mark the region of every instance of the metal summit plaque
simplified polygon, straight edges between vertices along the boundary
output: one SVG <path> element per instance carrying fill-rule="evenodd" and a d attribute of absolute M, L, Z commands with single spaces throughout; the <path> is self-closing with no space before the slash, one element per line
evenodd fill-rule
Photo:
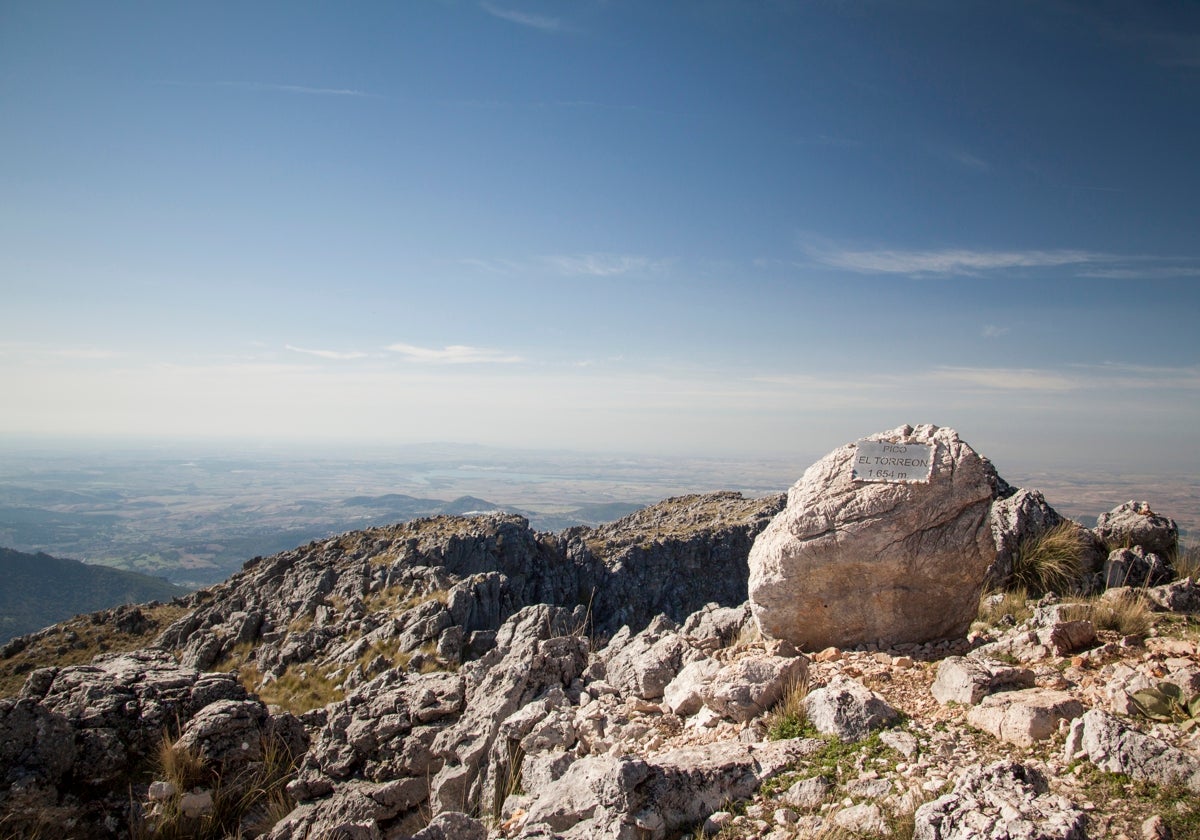
<path fill-rule="evenodd" d="M 893 443 L 860 440 L 856 443 L 852 479 L 870 482 L 915 483 L 929 482 L 932 469 L 933 445 Z"/>

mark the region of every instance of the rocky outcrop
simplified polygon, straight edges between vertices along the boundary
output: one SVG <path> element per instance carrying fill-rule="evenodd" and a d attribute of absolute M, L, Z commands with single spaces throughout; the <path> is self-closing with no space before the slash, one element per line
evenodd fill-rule
<path fill-rule="evenodd" d="M 856 444 L 844 445 L 813 465 L 789 492 L 787 506 L 757 539 L 750 554 L 750 599 L 758 625 L 767 636 L 784 639 L 805 650 L 873 643 L 883 646 L 964 635 L 975 614 L 986 574 L 997 556 L 988 521 L 991 504 L 1004 487 L 990 463 L 973 451 L 951 428 L 905 426 L 867 439 L 913 449 L 911 454 L 932 460 L 928 482 L 869 482 L 854 477 Z"/>
<path fill-rule="evenodd" d="M 997 499 L 990 508 L 990 526 L 996 549 L 996 556 L 993 566 L 989 569 L 987 585 L 992 589 L 1002 589 L 1010 580 L 1013 570 L 1013 565 L 1023 545 L 1042 536 L 1065 521 L 1062 516 L 1049 505 L 1040 491 L 1023 489 L 1006 498 Z"/>
<path fill-rule="evenodd" d="M 802 739 L 762 744 L 727 743 L 668 752 L 651 759 L 603 756 L 579 760 L 531 805 L 518 837 L 609 838 L 616 840 L 660 840 L 699 823 L 727 802 L 746 798 L 765 781 L 815 749 L 818 742 Z"/>
<path fill-rule="evenodd" d="M 1106 588 L 1129 587 L 1154 587 L 1165 583 L 1173 577 L 1173 572 L 1162 555 L 1147 550 L 1138 544 L 1130 548 L 1118 548 L 1111 552 L 1104 564 L 1103 571 L 1104 584 Z"/>
<path fill-rule="evenodd" d="M 1194 793 L 1200 793 L 1200 759 L 1193 753 L 1184 751 L 1152 736 L 1142 733 L 1123 723 L 1112 715 L 1094 708 L 1080 717 L 1073 724 L 1066 742 L 1065 753 L 1069 759 L 1085 757 L 1101 769 L 1161 785 L 1182 785 Z"/>
<path fill-rule="evenodd" d="M 1076 698 L 1066 692 L 1035 687 L 989 695 L 968 713 L 967 720 L 970 725 L 991 734 L 999 740 L 1027 747 L 1051 737 L 1058 729 L 1061 722 L 1071 720 L 1083 714 L 1084 707 Z"/>
<path fill-rule="evenodd" d="M 129 782 L 156 757 L 166 738 L 169 745 L 183 728 L 182 746 L 194 746 L 211 766 L 232 766 L 250 759 L 276 730 L 295 738 L 289 715 L 273 716 L 229 674 L 204 674 L 178 664 L 170 655 L 155 650 L 98 657 L 93 664 L 45 669 L 31 675 L 17 700 L 0 700 L 0 766 L 4 782 L 0 792 L 0 810 L 7 815 L 6 829 L 29 829 L 48 817 L 76 827 L 67 836 L 92 837 L 117 836 L 120 823 L 113 815 L 129 813 Z M 293 746 L 301 752 L 307 744 L 302 732 Z"/>
<path fill-rule="evenodd" d="M 1154 512 L 1146 501 L 1130 501 L 1098 516 L 1094 532 L 1106 544 L 1112 548 L 1125 548 L 1140 547 L 1146 551 L 1166 556 L 1172 555 L 1178 546 L 1178 527 L 1174 520 Z"/>
<path fill-rule="evenodd" d="M 1049 793 L 1046 779 L 1033 768 L 1014 762 L 1001 762 L 969 771 L 956 784 L 952 792 L 920 807 L 915 814 L 914 840 L 978 840 L 982 838 L 1005 838 L 1009 840 L 1087 840 L 1085 814 L 1063 798 Z"/>

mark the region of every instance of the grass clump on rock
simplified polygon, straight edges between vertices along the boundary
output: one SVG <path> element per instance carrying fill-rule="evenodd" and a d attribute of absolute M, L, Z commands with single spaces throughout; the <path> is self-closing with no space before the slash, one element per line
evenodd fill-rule
<path fill-rule="evenodd" d="M 781 740 L 817 734 L 807 719 L 804 702 L 809 690 L 807 676 L 793 676 L 788 682 L 780 699 L 765 718 L 768 740 Z"/>
<path fill-rule="evenodd" d="M 1083 558 L 1089 546 L 1083 529 L 1074 522 L 1066 521 L 1037 536 L 1022 541 L 1013 559 L 1013 567 L 1010 588 L 1023 589 L 1033 596 L 1039 596 L 1048 592 L 1065 594 L 1078 588 L 1083 574 Z"/>

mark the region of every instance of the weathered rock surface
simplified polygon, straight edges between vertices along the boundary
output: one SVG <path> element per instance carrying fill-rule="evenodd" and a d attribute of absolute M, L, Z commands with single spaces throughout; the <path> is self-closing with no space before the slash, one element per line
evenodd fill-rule
<path fill-rule="evenodd" d="M 805 698 L 804 705 L 808 720 L 823 734 L 832 734 L 845 741 L 858 741 L 869 736 L 872 731 L 888 725 L 898 718 L 897 712 L 880 696 L 853 679 L 839 676 L 832 680 L 828 685 L 810 692 Z"/>
<path fill-rule="evenodd" d="M 172 656 L 156 650 L 98 657 L 92 664 L 46 669 L 31 674 L 17 700 L 0 700 L 0 811 L 8 814 L 7 826 L 19 831 L 50 814 L 75 826 L 76 836 L 107 837 L 119 832 L 109 816 L 128 807 L 128 780 L 161 746 L 164 736 L 196 721 L 197 741 L 228 752 L 229 736 L 249 739 L 258 749 L 271 724 L 271 717 L 262 703 L 252 699 L 230 674 L 202 674 L 178 664 Z M 221 714 L 210 714 L 209 707 L 245 712 L 244 720 L 223 719 L 231 728 L 223 730 Z"/>
<path fill-rule="evenodd" d="M 1014 762 L 1001 762 L 972 770 L 956 783 L 954 791 L 920 807 L 915 814 L 914 840 L 1087 840 L 1085 814 L 1063 798 L 1048 793 L 1046 779 L 1033 768 Z"/>
<path fill-rule="evenodd" d="M 1106 588 L 1127 587 L 1154 587 L 1169 581 L 1173 574 L 1164 556 L 1147 550 L 1139 544 L 1129 548 L 1119 548 L 1111 552 L 1104 564 L 1103 577 Z"/>
<path fill-rule="evenodd" d="M 1084 706 L 1069 693 L 1037 687 L 988 695 L 968 713 L 967 720 L 971 725 L 991 734 L 1000 740 L 1026 747 L 1052 736 L 1056 732 L 1061 721 L 1073 719 L 1083 714 Z"/>
<path fill-rule="evenodd" d="M 1174 520 L 1155 513 L 1146 501 L 1131 501 L 1122 504 L 1110 511 L 1099 515 L 1094 531 L 1103 542 L 1112 547 L 1141 547 L 1147 552 L 1168 556 L 1174 552 L 1178 544 L 1178 527 Z"/>
<path fill-rule="evenodd" d="M 1155 737 L 1138 732 L 1102 710 L 1094 709 L 1087 712 L 1074 722 L 1066 742 L 1065 753 L 1068 759 L 1084 756 L 1101 769 L 1162 785 L 1182 784 L 1194 793 L 1200 793 L 1200 759 L 1194 754 L 1183 751 Z"/>
<path fill-rule="evenodd" d="M 819 746 L 819 742 L 804 739 L 760 744 L 727 743 L 677 750 L 646 760 L 629 757 L 596 756 L 579 760 L 530 807 L 520 837 L 548 836 L 547 831 L 564 838 L 615 838 L 619 840 L 657 839 L 676 835 L 680 830 L 702 822 L 725 802 L 747 797 L 764 781 Z"/>
<path fill-rule="evenodd" d="M 1187 613 L 1195 613 L 1200 612 L 1200 589 L 1192 578 L 1185 578 L 1170 583 L 1145 589 L 1142 593 L 1155 607 L 1166 612 Z"/>
<path fill-rule="evenodd" d="M 1036 675 L 1029 669 L 1005 664 L 1001 662 L 984 658 L 951 656 L 945 659 L 938 665 L 937 676 L 931 688 L 932 695 L 942 704 L 957 703 L 963 705 L 976 705 L 988 695 L 1001 691 L 1033 687 Z"/>
<path fill-rule="evenodd" d="M 720 668 L 700 692 L 705 705 L 722 716 L 737 722 L 746 722 L 768 711 L 782 696 L 789 686 L 803 681 L 807 670 L 807 661 L 802 657 L 752 656 L 739 659 Z"/>
<path fill-rule="evenodd" d="M 1064 518 L 1048 504 L 1040 491 L 1021 489 L 1009 497 L 997 499 L 992 505 L 990 512 L 990 526 L 996 549 L 995 562 L 989 570 L 987 584 L 989 589 L 1001 589 L 1008 583 L 1012 574 L 1014 561 L 1023 543 L 1037 538 L 1064 522 Z"/>
<path fill-rule="evenodd" d="M 764 633 L 810 651 L 869 643 L 893 644 L 961 636 L 975 615 L 985 578 L 997 555 L 988 520 L 992 501 L 1006 488 L 988 461 L 973 451 L 952 429 L 927 426 L 897 428 L 868 439 L 912 447 L 924 457 L 925 447 L 932 447 L 932 472 L 928 483 L 879 483 L 853 479 L 855 444 L 844 445 L 814 464 L 789 492 L 787 506 L 756 540 L 750 554 L 749 595 L 756 620 Z"/>
<path fill-rule="evenodd" d="M 673 622 L 663 617 L 654 621 L 641 632 L 631 636 L 629 628 L 625 627 L 614 636 L 602 655 L 608 682 L 624 693 L 650 700 L 662 699 L 666 687 L 676 676 L 682 667 L 700 656 L 682 637 Z"/>

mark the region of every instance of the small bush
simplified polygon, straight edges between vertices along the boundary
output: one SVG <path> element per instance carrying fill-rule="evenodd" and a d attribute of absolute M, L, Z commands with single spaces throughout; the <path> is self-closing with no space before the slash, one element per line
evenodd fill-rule
<path fill-rule="evenodd" d="M 1023 540 L 1013 558 L 1012 587 L 1026 590 L 1030 595 L 1039 596 L 1048 592 L 1063 594 L 1076 590 L 1081 582 L 1084 555 L 1089 546 L 1082 528 L 1073 522 L 1066 521 L 1036 537 Z"/>

